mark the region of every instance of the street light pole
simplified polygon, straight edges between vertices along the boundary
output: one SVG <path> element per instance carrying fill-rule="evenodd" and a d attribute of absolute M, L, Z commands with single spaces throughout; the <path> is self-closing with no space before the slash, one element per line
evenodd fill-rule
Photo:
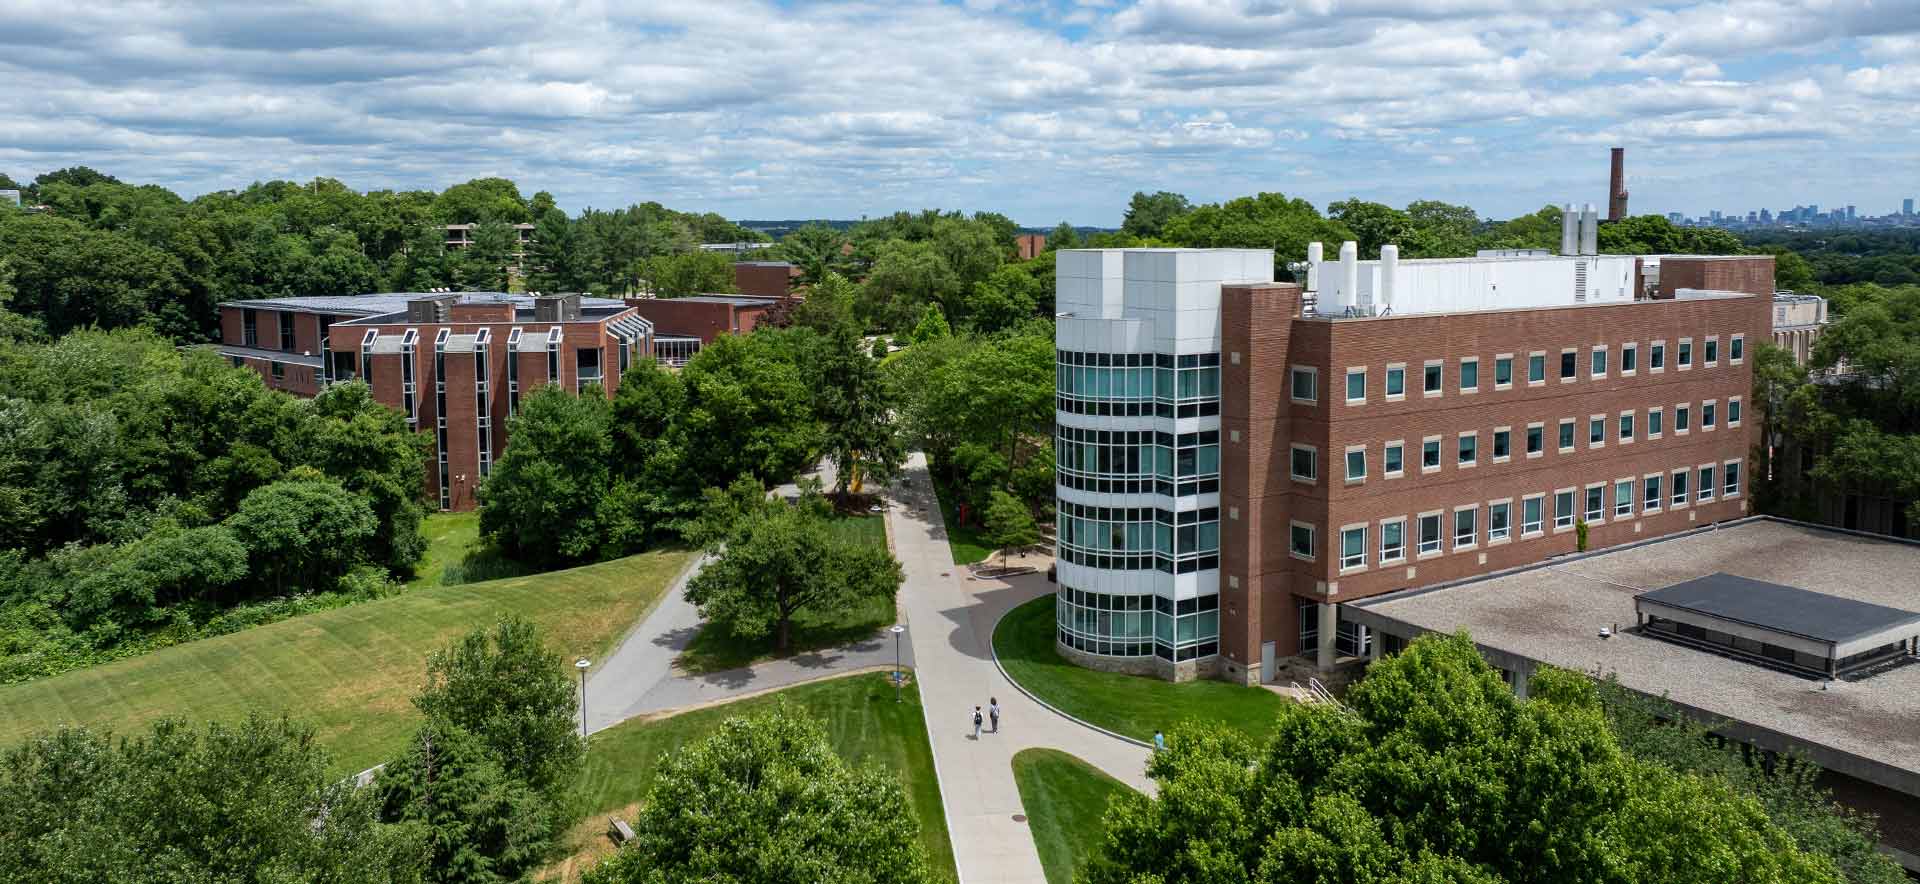
<path fill-rule="evenodd" d="M 591 664 L 587 658 L 583 657 L 577 660 L 574 665 L 579 674 L 581 697 L 580 705 L 581 735 L 584 741 L 587 737 L 587 704 L 586 681 L 587 672 Z"/>
<path fill-rule="evenodd" d="M 896 639 L 896 666 L 893 678 L 896 688 L 896 703 L 902 702 L 901 695 L 903 677 L 901 667 L 901 636 L 905 630 L 905 626 L 896 624 L 889 629 Z"/>

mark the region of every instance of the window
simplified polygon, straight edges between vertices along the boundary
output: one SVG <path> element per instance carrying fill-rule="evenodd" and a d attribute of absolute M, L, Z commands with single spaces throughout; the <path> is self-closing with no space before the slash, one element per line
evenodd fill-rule
<path fill-rule="evenodd" d="M 1381 563 L 1404 561 L 1404 519 L 1395 519 L 1380 522 L 1381 548 L 1380 559 Z"/>
<path fill-rule="evenodd" d="M 1528 381 L 1530 385 L 1541 384 L 1545 382 L 1545 351 L 1536 351 L 1529 354 L 1528 369 Z"/>
<path fill-rule="evenodd" d="M 1501 427 L 1495 429 L 1493 433 L 1493 457 L 1496 462 L 1504 462 L 1510 458 L 1510 428 Z"/>
<path fill-rule="evenodd" d="M 1419 541 L 1418 552 L 1422 555 L 1432 554 L 1440 552 L 1442 548 L 1442 526 L 1440 513 L 1430 513 L 1420 515 L 1418 524 L 1419 532 Z"/>
<path fill-rule="evenodd" d="M 1650 370 L 1656 372 L 1663 371 L 1665 366 L 1665 353 L 1666 347 L 1664 341 L 1654 341 L 1651 345 L 1649 364 Z"/>
<path fill-rule="evenodd" d="M 276 314 L 277 318 L 279 338 L 279 350 L 292 352 L 296 348 L 293 314 L 286 312 L 280 312 Z"/>
<path fill-rule="evenodd" d="M 1596 524 L 1604 521 L 1606 485 L 1592 485 L 1585 488 L 1585 495 L 1584 520 L 1590 524 Z"/>
<path fill-rule="evenodd" d="M 1699 468 L 1697 483 L 1697 500 L 1703 502 L 1712 500 L 1715 492 L 1714 474 L 1715 470 L 1711 464 Z"/>
<path fill-rule="evenodd" d="M 1681 338 L 1677 346 L 1677 364 L 1679 369 L 1684 370 L 1691 368 L 1692 364 L 1692 340 L 1688 338 Z"/>
<path fill-rule="evenodd" d="M 1363 481 L 1366 477 L 1365 446 L 1354 446 L 1348 448 L 1345 454 L 1346 481 L 1351 482 Z"/>
<path fill-rule="evenodd" d="M 1606 420 L 1604 416 L 1592 416 L 1589 421 L 1589 448 L 1603 447 L 1605 442 L 1605 432 Z"/>
<path fill-rule="evenodd" d="M 250 348 L 258 348 L 257 312 L 252 309 L 242 309 L 243 323 L 243 335 L 242 346 Z"/>
<path fill-rule="evenodd" d="M 1662 478 L 1658 473 L 1644 477 L 1643 504 L 1643 512 L 1656 512 L 1661 508 L 1662 496 L 1661 486 Z"/>
<path fill-rule="evenodd" d="M 1740 426 L 1742 419 L 1742 409 L 1743 401 L 1741 397 L 1731 397 L 1727 403 L 1727 426 L 1732 427 Z"/>
<path fill-rule="evenodd" d="M 1291 477 L 1296 480 L 1311 483 L 1317 481 L 1317 450 L 1309 446 L 1294 444 L 1291 450 Z"/>
<path fill-rule="evenodd" d="M 1573 418 L 1565 418 L 1560 421 L 1558 431 L 1558 448 L 1561 453 L 1567 453 L 1573 450 L 1575 442 L 1575 430 Z"/>
<path fill-rule="evenodd" d="M 1349 404 L 1355 404 L 1364 403 L 1366 396 L 1366 370 L 1362 368 L 1349 368 L 1346 374 L 1346 399 Z"/>
<path fill-rule="evenodd" d="M 1523 535 L 1530 535 L 1542 533 L 1543 528 L 1543 498 L 1539 495 L 1534 495 L 1523 499 L 1522 529 Z"/>
<path fill-rule="evenodd" d="M 1501 354 L 1495 358 L 1495 376 L 1494 380 L 1496 389 L 1506 389 L 1511 387 L 1513 376 L 1513 358 L 1511 354 Z"/>
<path fill-rule="evenodd" d="M 1566 348 L 1561 355 L 1560 378 L 1564 383 L 1576 379 L 1577 369 L 1577 351 L 1572 348 Z"/>
<path fill-rule="evenodd" d="M 1462 466 L 1471 466 L 1475 464 L 1477 459 L 1477 432 L 1469 432 L 1459 434 L 1458 443 L 1457 463 Z"/>
<path fill-rule="evenodd" d="M 1718 350 L 1719 342 L 1717 336 L 1708 336 L 1704 343 L 1704 363 L 1710 367 L 1718 364 Z"/>
<path fill-rule="evenodd" d="M 1290 387 L 1292 400 L 1296 402 L 1309 403 L 1317 403 L 1317 368 L 1294 366 L 1291 371 L 1291 382 Z"/>
<path fill-rule="evenodd" d="M 1620 373 L 1624 376 L 1634 375 L 1637 370 L 1637 344 L 1630 342 L 1622 345 L 1620 356 Z"/>
<path fill-rule="evenodd" d="M 1431 360 L 1424 365 L 1424 380 L 1423 393 L 1428 396 L 1436 396 L 1442 393 L 1444 374 L 1444 367 L 1442 362 L 1438 360 Z"/>
<path fill-rule="evenodd" d="M 1729 346 L 1729 358 L 1730 364 L 1742 364 L 1744 356 L 1744 335 L 1735 335 L 1730 339 Z"/>
<path fill-rule="evenodd" d="M 1664 411 L 1660 408 L 1649 408 L 1647 416 L 1647 438 L 1652 439 L 1659 438 L 1663 432 Z"/>
<path fill-rule="evenodd" d="M 1384 474 L 1390 478 L 1397 477 L 1403 474 L 1404 467 L 1403 458 L 1403 441 L 1396 440 L 1385 444 L 1383 456 Z"/>
<path fill-rule="evenodd" d="M 1633 411 L 1622 412 L 1618 417 L 1617 438 L 1622 444 L 1631 442 L 1635 436 L 1635 419 Z"/>
<path fill-rule="evenodd" d="M 1299 522 L 1291 522 L 1290 554 L 1295 557 L 1310 560 L 1315 559 L 1315 527 L 1310 524 Z"/>
<path fill-rule="evenodd" d="M 1717 401 L 1709 400 L 1702 403 L 1701 408 L 1701 426 L 1703 430 L 1709 430 L 1715 428 L 1717 416 Z"/>
<path fill-rule="evenodd" d="M 1341 529 L 1341 553 L 1340 568 L 1351 569 L 1365 567 L 1366 528 L 1362 526 Z"/>
<path fill-rule="evenodd" d="M 1477 541 L 1477 508 L 1465 508 L 1454 511 L 1454 546 L 1456 550 L 1474 546 Z"/>
<path fill-rule="evenodd" d="M 1690 406 L 1683 404 L 1674 406 L 1674 433 L 1681 434 L 1688 432 L 1690 428 Z"/>
<path fill-rule="evenodd" d="M 1440 468 L 1440 439 L 1436 435 L 1423 439 L 1422 460 L 1422 471 L 1432 471 Z"/>
<path fill-rule="evenodd" d="M 1737 496 L 1740 492 L 1740 461 L 1729 461 L 1723 465 L 1723 497 L 1730 497 Z"/>
<path fill-rule="evenodd" d="M 1615 481 L 1614 492 L 1615 497 L 1614 508 L 1614 515 L 1618 518 L 1630 517 L 1633 513 L 1633 482 L 1630 478 Z"/>
<path fill-rule="evenodd" d="M 1478 386 L 1478 358 L 1461 359 L 1459 370 L 1460 378 L 1460 388 L 1463 393 L 1477 392 Z"/>
<path fill-rule="evenodd" d="M 278 361 L 272 361 L 270 364 L 270 372 L 273 379 L 278 380 L 284 379 L 285 375 L 285 364 Z"/>
<path fill-rule="evenodd" d="M 1487 527 L 1487 538 L 1489 543 L 1503 541 L 1509 538 L 1510 532 L 1510 515 L 1511 503 L 1507 501 L 1500 501 L 1489 504 L 1489 515 Z"/>
<path fill-rule="evenodd" d="M 1605 345 L 1592 347 L 1590 362 L 1590 375 L 1595 378 L 1601 378 L 1606 376 L 1608 369 L 1608 350 Z"/>
<path fill-rule="evenodd" d="M 1564 530 L 1572 527 L 1574 522 L 1574 498 L 1575 492 L 1571 489 L 1555 491 L 1555 501 L 1554 506 L 1556 530 Z"/>
<path fill-rule="evenodd" d="M 1400 363 L 1387 365 L 1386 382 L 1386 395 L 1389 400 L 1394 400 L 1405 395 L 1405 365 Z"/>
<path fill-rule="evenodd" d="M 1688 491 L 1689 471 L 1685 469 L 1673 471 L 1671 478 L 1671 486 L 1672 494 L 1670 500 L 1671 505 L 1675 507 L 1684 506 L 1688 500 Z"/>
<path fill-rule="evenodd" d="M 1526 427 L 1526 453 L 1528 457 L 1540 456 L 1543 452 L 1543 445 L 1544 428 L 1542 423 L 1532 423 Z"/>

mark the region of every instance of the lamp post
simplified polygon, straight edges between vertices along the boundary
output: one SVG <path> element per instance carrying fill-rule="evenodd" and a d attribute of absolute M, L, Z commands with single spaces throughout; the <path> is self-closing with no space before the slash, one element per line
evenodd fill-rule
<path fill-rule="evenodd" d="M 581 699 L 580 704 L 581 734 L 584 742 L 587 736 L 587 725 L 586 680 L 587 672 L 591 664 L 587 658 L 583 657 L 577 660 L 574 665 L 580 676 L 580 683 Z"/>
<path fill-rule="evenodd" d="M 896 703 L 902 702 L 901 693 L 903 678 L 901 668 L 901 647 L 900 643 L 901 637 L 905 630 L 905 626 L 896 624 L 889 629 L 896 641 L 896 667 L 893 678 L 896 688 Z"/>

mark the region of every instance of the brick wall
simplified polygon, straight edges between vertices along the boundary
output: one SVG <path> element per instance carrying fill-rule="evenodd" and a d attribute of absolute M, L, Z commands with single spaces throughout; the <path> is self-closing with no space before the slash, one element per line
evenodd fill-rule
<path fill-rule="evenodd" d="M 1769 255 L 1759 256 L 1667 256 L 1660 260 L 1660 278 L 1656 298 L 1671 298 L 1681 288 L 1747 292 L 1769 300 L 1774 290 L 1774 257 Z"/>
<path fill-rule="evenodd" d="M 220 311 L 221 342 L 231 346 L 243 346 L 243 312 L 241 308 L 222 304 Z"/>
<path fill-rule="evenodd" d="M 732 332 L 735 324 L 734 306 L 730 303 L 657 298 L 629 298 L 625 302 L 654 324 L 656 334 L 698 336 L 704 345 L 711 344 L 718 335 Z"/>
<path fill-rule="evenodd" d="M 764 263 L 734 263 L 733 268 L 735 289 L 742 294 L 776 297 L 784 297 L 790 293 L 792 275 L 795 268 L 785 263 L 768 264 Z"/>

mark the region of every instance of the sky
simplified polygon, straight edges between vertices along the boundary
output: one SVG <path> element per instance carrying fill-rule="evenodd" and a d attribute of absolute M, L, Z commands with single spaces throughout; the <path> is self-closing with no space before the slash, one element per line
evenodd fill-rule
<path fill-rule="evenodd" d="M 1272 190 L 1314 201 L 1443 199 L 1498 219 L 1567 201 L 1606 204 L 1608 147 L 1625 146 L 1633 213 L 1781 208 L 1814 201 L 1879 214 L 1920 193 L 1920 0 L 1686 0 L 1642 8 L 1591 0 L 1049 0 L 844 3 L 651 0 L 331 0 L 323 3 L 4 0 L 0 15 L 0 170 L 18 179 L 76 163 L 192 196 L 261 180 L 335 177 L 358 189 L 437 189 L 478 176 L 509 176 L 528 194 L 546 189 L 569 211 L 647 201 L 738 218 L 852 218 L 925 208 L 1002 211 L 1024 225 L 1117 225 L 1133 191 L 1173 190 L 1201 203 Z"/>

